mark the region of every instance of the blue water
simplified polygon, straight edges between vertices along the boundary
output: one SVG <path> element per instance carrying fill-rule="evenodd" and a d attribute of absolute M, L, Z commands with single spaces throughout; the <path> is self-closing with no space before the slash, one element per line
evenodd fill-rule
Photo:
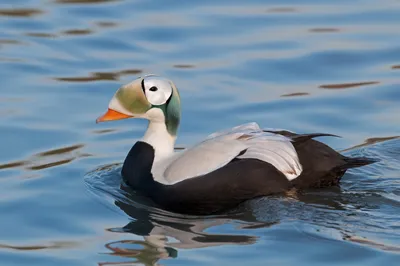
<path fill-rule="evenodd" d="M 0 265 L 226 265 L 398 265 L 400 260 L 400 5 L 397 0 L 313 1 L 166 1 L 90 0 L 2 0 L 0 4 L 0 135 Z M 343 179 L 341 188 L 324 189 L 286 197 L 271 197 L 254 200 L 221 217 L 184 217 L 151 208 L 136 199 L 128 198 L 118 189 L 120 164 L 135 141 L 142 136 L 146 125 L 146 121 L 126 120 L 95 125 L 95 119 L 106 110 L 108 102 L 118 87 L 145 73 L 155 73 L 172 79 L 181 92 L 183 115 L 177 146 L 188 147 L 214 131 L 256 120 L 262 127 L 282 128 L 299 132 L 322 132 L 339 135 L 343 138 L 323 138 L 319 139 L 348 155 L 361 155 L 379 159 L 379 163 L 349 171 Z"/>

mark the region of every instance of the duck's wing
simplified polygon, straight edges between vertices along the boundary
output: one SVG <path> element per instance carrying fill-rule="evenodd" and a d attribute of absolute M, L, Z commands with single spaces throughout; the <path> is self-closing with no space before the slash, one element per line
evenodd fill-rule
<path fill-rule="evenodd" d="M 281 135 L 262 131 L 256 123 L 245 124 L 231 129 L 214 133 L 197 145 L 182 152 L 170 159 L 161 163 L 158 168 L 153 173 L 156 180 L 166 184 L 173 184 L 191 178 L 201 176 L 223 167 L 234 159 L 257 159 L 271 164 L 286 176 L 289 181 L 299 176 L 302 170 L 297 154 L 291 142 L 291 139 Z"/>

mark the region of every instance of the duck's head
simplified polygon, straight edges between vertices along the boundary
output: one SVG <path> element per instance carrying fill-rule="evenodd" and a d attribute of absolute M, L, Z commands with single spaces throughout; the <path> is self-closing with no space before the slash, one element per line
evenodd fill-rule
<path fill-rule="evenodd" d="M 117 120 L 129 118 L 144 118 L 150 120 L 150 122 L 165 123 L 168 133 L 175 137 L 179 125 L 181 108 L 180 107 L 180 97 L 177 89 L 173 82 L 160 76 L 152 75 L 148 75 L 143 77 L 140 77 L 130 83 L 119 88 L 111 100 L 109 104 L 107 112 L 96 120 L 96 122 L 100 122 Z"/>

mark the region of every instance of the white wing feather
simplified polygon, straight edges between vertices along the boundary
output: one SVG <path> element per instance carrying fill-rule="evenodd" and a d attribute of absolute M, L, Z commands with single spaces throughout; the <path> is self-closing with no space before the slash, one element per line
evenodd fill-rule
<path fill-rule="evenodd" d="M 237 126 L 230 129 L 218 131 L 211 134 L 206 138 L 206 140 L 218 137 L 219 136 L 225 135 L 226 136 L 232 135 L 236 133 L 243 133 L 258 132 L 262 131 L 258 124 L 254 122 L 250 122 L 252 123 L 248 123 Z"/>
<path fill-rule="evenodd" d="M 284 174 L 289 180 L 293 180 L 301 174 L 302 168 L 297 155 L 290 138 L 261 130 L 257 123 L 247 123 L 227 130 L 216 132 L 207 137 L 204 141 L 195 146 L 184 151 L 176 154 L 171 157 L 161 161 L 153 166 L 152 172 L 156 181 L 166 184 L 173 184 L 191 178 L 209 173 L 229 163 L 233 158 L 252 158 L 267 162 L 271 164 Z M 247 151 L 240 155 L 238 155 L 245 150 Z"/>

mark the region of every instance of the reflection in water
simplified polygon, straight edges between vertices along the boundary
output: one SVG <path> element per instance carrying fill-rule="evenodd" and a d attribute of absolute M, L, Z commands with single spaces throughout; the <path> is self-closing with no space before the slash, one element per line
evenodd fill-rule
<path fill-rule="evenodd" d="M 213 234 L 203 232 L 212 227 L 221 225 L 231 223 L 235 216 L 221 217 L 198 217 L 186 216 L 170 213 L 157 209 L 139 208 L 128 202 L 120 201 L 115 201 L 115 205 L 135 220 L 129 223 L 122 228 L 123 231 L 132 233 L 136 235 L 144 236 L 147 240 L 155 245 L 163 247 L 167 245 L 176 248 L 188 249 L 233 244 L 231 245 L 246 244 L 255 244 L 256 236 L 239 235 Z M 166 236 L 171 237 L 179 242 L 168 243 Z M 255 222 L 254 217 L 252 222 Z"/>
<path fill-rule="evenodd" d="M 17 8 L 15 9 L 0 9 L 0 16 L 22 17 L 31 17 L 43 14 L 45 12 L 39 9 L 29 8 Z"/>
<path fill-rule="evenodd" d="M 223 216 L 207 217 L 191 217 L 167 212 L 142 205 L 138 207 L 133 201 L 143 202 L 144 200 L 131 191 L 128 202 L 126 198 L 122 200 L 115 200 L 114 204 L 135 220 L 130 222 L 121 228 L 113 228 L 107 230 L 117 233 L 130 233 L 136 236 L 142 236 L 144 240 L 126 240 L 116 241 L 105 244 L 106 248 L 112 251 L 112 255 L 135 259 L 128 263 L 140 263 L 146 265 L 156 265 L 157 260 L 178 257 L 179 249 L 193 249 L 226 245 L 251 245 L 257 243 L 258 237 L 254 235 L 242 234 L 246 231 L 270 227 L 289 220 L 301 220 L 310 223 L 309 228 L 314 225 L 318 227 L 324 224 L 327 228 L 336 229 L 340 234 L 338 240 L 348 241 L 358 244 L 392 252 L 400 252 L 400 247 L 387 245 L 359 236 L 349 227 L 343 226 L 348 223 L 348 219 L 355 215 L 354 205 L 356 201 L 342 192 L 340 188 L 332 188 L 328 190 L 315 190 L 296 194 L 297 199 L 277 197 L 262 198 L 254 201 L 250 204 L 246 204 L 234 211 Z M 238 224 L 238 234 L 227 234 L 209 233 L 210 228 Z M 103 262 L 98 265 L 121 264 L 109 262 Z M 329 220 L 328 224 L 323 222 Z M 222 231 L 218 229 L 213 231 Z"/>
<path fill-rule="evenodd" d="M 61 35 L 62 36 L 87 35 L 94 33 L 94 31 L 90 29 L 70 29 L 72 30 L 68 30 L 62 31 L 59 35 L 57 34 L 52 33 L 36 32 L 31 32 L 25 34 L 28 36 L 42 38 L 56 38 L 60 36 Z"/>
<path fill-rule="evenodd" d="M 309 93 L 303 92 L 296 92 L 298 93 L 294 93 L 284 94 L 280 96 L 283 97 L 290 97 L 299 96 L 303 96 L 310 95 Z"/>
<path fill-rule="evenodd" d="M 363 238 L 355 236 L 346 236 L 345 235 L 344 240 L 352 241 L 351 242 L 360 244 L 368 246 L 372 248 L 379 249 L 385 251 L 400 253 L 400 247 L 392 246 L 387 245 L 370 240 L 366 238 Z"/>
<path fill-rule="evenodd" d="M 70 29 L 72 30 L 67 30 L 62 32 L 63 35 L 87 35 L 93 33 L 93 31 L 89 29 Z"/>
<path fill-rule="evenodd" d="M 39 170 L 53 167 L 61 165 L 67 164 L 78 158 L 86 157 L 91 156 L 90 154 L 79 152 L 85 146 L 82 144 L 77 144 L 66 147 L 51 150 L 32 155 L 27 159 L 8 163 L 0 164 L 0 169 L 4 169 L 17 168 L 23 167 L 27 170 Z"/>
<path fill-rule="evenodd" d="M 115 242 L 107 243 L 106 248 L 112 251 L 112 255 L 134 258 L 136 260 L 129 263 L 141 263 L 145 265 L 155 265 L 159 259 L 173 258 L 178 256 L 178 249 L 192 249 L 215 246 L 228 245 L 250 245 L 256 242 L 257 237 L 240 234 L 235 235 L 229 234 L 220 234 L 206 233 L 205 230 L 225 224 L 232 223 L 233 218 L 207 218 L 203 217 L 195 218 L 189 218 L 184 216 L 173 214 L 167 214 L 160 210 L 155 211 L 150 208 L 139 208 L 134 204 L 120 200 L 116 200 L 115 204 L 128 215 L 134 219 L 123 227 L 108 229 L 113 232 L 130 233 L 137 236 L 142 236 L 144 240 L 124 240 Z M 131 193 L 131 200 L 135 199 L 139 201 L 143 201 Z M 99 265 L 106 265 L 111 263 L 107 262 L 105 263 L 99 263 Z"/>
<path fill-rule="evenodd" d="M 113 72 L 94 72 L 89 74 L 91 75 L 84 77 L 61 77 L 53 78 L 58 81 L 71 82 L 88 82 L 104 80 L 118 80 L 121 76 L 128 75 L 136 75 L 142 73 L 142 70 L 136 69 L 127 69 L 129 70 L 124 70 Z"/>
<path fill-rule="evenodd" d="M 61 4 L 94 4 L 101 3 L 112 2 L 121 1 L 119 0 L 56 0 L 53 2 Z"/>
<path fill-rule="evenodd" d="M 0 45 L 13 45 L 22 44 L 22 42 L 17 40 L 9 39 L 0 39 Z"/>
<path fill-rule="evenodd" d="M 65 164 L 67 164 L 73 161 L 76 158 L 68 158 L 70 159 L 59 160 L 54 162 L 46 163 L 38 165 L 30 166 L 25 169 L 34 170 L 39 170 L 53 167 Z"/>
<path fill-rule="evenodd" d="M 57 36 L 57 35 L 49 33 L 33 32 L 35 33 L 26 33 L 27 36 L 42 38 L 56 38 Z"/>
<path fill-rule="evenodd" d="M 112 228 L 107 230 L 116 233 L 130 233 L 134 235 L 143 237 L 143 240 L 125 240 L 109 243 L 105 245 L 107 249 L 112 250 L 112 255 L 136 258 L 131 263 L 138 262 L 148 265 L 152 265 L 162 258 L 175 257 L 179 254 L 177 249 L 194 249 L 214 246 L 231 245 L 250 245 L 256 243 L 257 237 L 253 235 L 246 235 L 241 232 L 237 234 L 215 233 L 206 232 L 206 230 L 228 224 L 236 224 L 240 219 L 246 225 L 250 223 L 252 226 L 265 227 L 270 226 L 276 222 L 259 222 L 250 213 L 245 213 L 239 209 L 225 216 L 216 216 L 204 217 L 188 216 L 166 212 L 155 207 L 150 200 L 137 194 L 125 186 L 121 185 L 121 178 L 119 173 L 121 168 L 120 164 L 108 165 L 91 172 L 86 175 L 85 182 L 89 189 L 102 201 L 105 199 L 104 195 L 112 198 L 113 205 L 116 206 L 126 214 L 134 219 L 121 228 Z M 111 264 L 108 262 L 98 264 L 103 265 Z"/>
<path fill-rule="evenodd" d="M 29 163 L 26 161 L 14 161 L 16 162 L 12 162 L 3 164 L 0 165 L 0 169 L 16 168 L 19 167 L 23 166 Z"/>
<path fill-rule="evenodd" d="M 99 262 L 98 264 L 99 266 L 112 265 L 127 265 L 136 264 L 149 266 L 156 265 L 160 259 L 166 259 L 172 257 L 176 257 L 177 250 L 167 247 L 160 248 L 149 243 L 145 241 L 137 240 L 122 240 L 108 243 L 104 246 L 111 251 L 110 255 L 133 259 L 133 260 L 122 262 Z M 130 248 L 130 244 L 132 247 Z"/>
<path fill-rule="evenodd" d="M 188 69 L 196 67 L 194 65 L 186 64 L 177 64 L 172 67 L 182 69 Z"/>
<path fill-rule="evenodd" d="M 339 32 L 339 29 L 335 28 L 314 28 L 309 30 L 310 32 L 321 33 L 326 33 Z"/>
<path fill-rule="evenodd" d="M 377 81 L 372 81 L 368 82 L 364 82 L 352 83 L 334 84 L 320 85 L 319 88 L 328 89 L 346 89 L 356 87 L 379 84 L 379 82 Z"/>
<path fill-rule="evenodd" d="M 366 146 L 390 140 L 400 138 L 400 136 L 392 136 L 388 137 L 381 137 L 369 138 L 364 141 L 364 143 L 356 145 L 352 147 L 348 148 L 344 150 L 342 150 L 342 152 L 355 149 Z"/>
<path fill-rule="evenodd" d="M 44 245 L 35 245 L 27 246 L 29 245 L 21 246 L 10 245 L 4 244 L 0 244 L 0 249 L 10 249 L 20 251 L 30 251 L 34 250 L 53 249 L 60 249 L 74 247 L 78 245 L 78 243 L 74 242 L 63 241 L 59 241 L 57 242 L 53 242 L 52 244 Z"/>
<path fill-rule="evenodd" d="M 33 37 L 46 38 L 54 38 L 62 36 L 74 36 L 89 35 L 94 33 L 96 32 L 92 29 L 86 28 L 82 29 L 71 29 L 62 31 L 58 34 L 53 33 L 37 32 L 30 32 L 25 34 L 25 35 Z M 96 25 L 103 28 L 116 26 L 116 24 L 111 22 L 97 22 Z M 12 44 L 6 41 L 8 41 L 9 40 L 4 40 L 4 42 L 0 39 L 0 44 L 5 43 L 3 44 Z M 129 71 L 131 70 L 126 70 Z M 138 73 L 133 73 L 136 74 Z"/>
<path fill-rule="evenodd" d="M 100 27 L 105 28 L 116 27 L 118 24 L 114 22 L 104 21 L 100 21 L 102 22 L 97 22 L 96 25 Z"/>
<path fill-rule="evenodd" d="M 74 145 L 66 147 L 55 149 L 39 153 L 36 155 L 39 156 L 44 157 L 53 155 L 62 154 L 68 153 L 73 151 L 76 150 L 83 148 L 85 146 L 82 144 L 76 144 L 78 145 Z"/>
<path fill-rule="evenodd" d="M 93 130 L 92 133 L 97 134 L 105 134 L 114 132 L 118 131 L 115 129 L 103 129 L 99 130 Z"/>

